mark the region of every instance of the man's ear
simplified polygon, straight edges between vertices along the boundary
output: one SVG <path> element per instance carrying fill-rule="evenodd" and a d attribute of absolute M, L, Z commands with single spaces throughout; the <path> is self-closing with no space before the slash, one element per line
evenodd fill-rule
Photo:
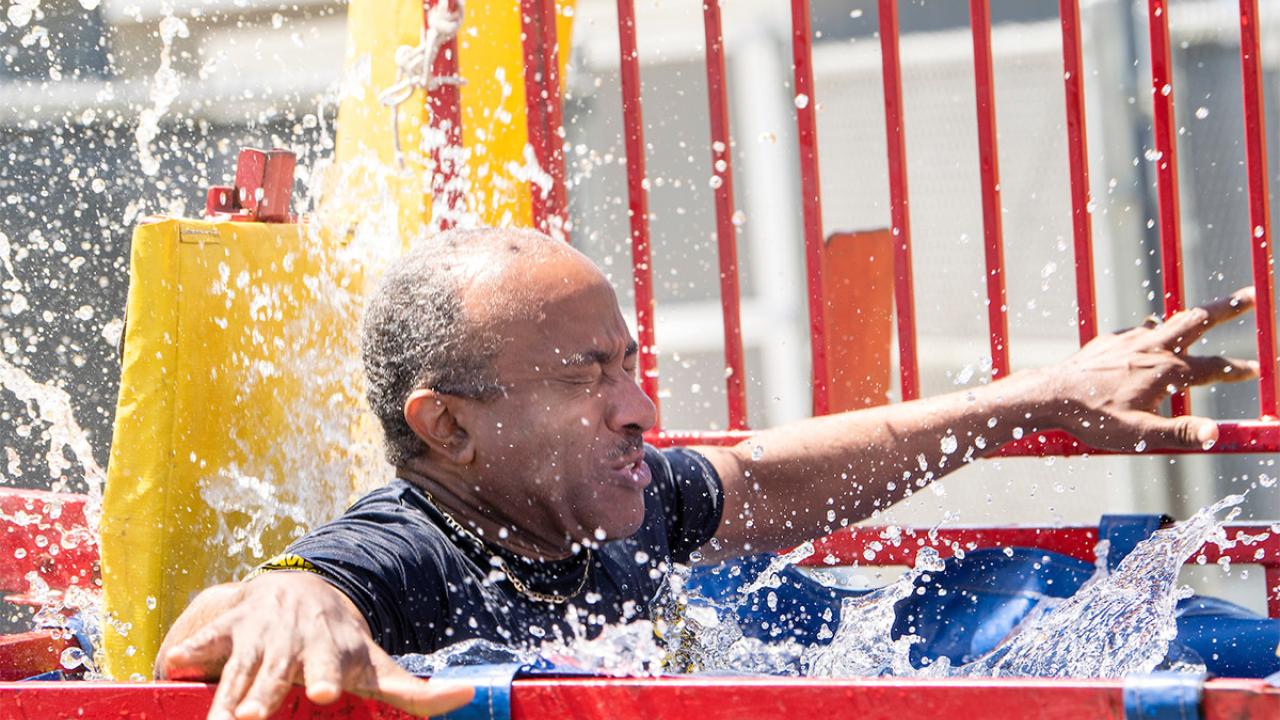
<path fill-rule="evenodd" d="M 408 425 L 430 450 L 458 465 L 468 465 L 474 460 L 475 448 L 465 428 L 460 425 L 451 405 L 460 400 L 456 397 L 439 394 L 429 389 L 417 389 L 410 394 L 404 403 L 404 416 Z"/>

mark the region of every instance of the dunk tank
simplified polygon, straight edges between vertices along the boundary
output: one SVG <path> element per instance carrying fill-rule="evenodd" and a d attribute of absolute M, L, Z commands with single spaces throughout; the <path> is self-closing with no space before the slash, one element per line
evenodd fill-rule
<path fill-rule="evenodd" d="M 36 608 L 31 629 L 0 636 L 0 716 L 9 717 L 200 717 L 213 697 L 211 685 L 151 682 L 151 663 L 164 633 L 195 590 L 243 574 L 364 489 L 350 477 L 382 477 L 375 430 L 354 411 L 362 392 L 353 338 L 365 287 L 376 281 L 377 263 L 420 232 L 478 223 L 528 225 L 569 243 L 582 240 L 570 207 L 591 185 L 571 168 L 585 151 L 566 142 L 567 57 L 581 6 L 550 0 L 491 3 L 444 1 L 353 5 L 348 9 L 348 70 L 365 85 L 341 92 L 334 162 L 308 172 L 315 205 L 296 213 L 297 154 L 289 149 L 241 150 L 231 184 L 208 187 L 204 217 L 148 216 L 134 228 L 111 461 L 102 472 L 77 433 L 69 397 L 3 365 L 5 388 L 54 423 L 51 472 L 74 457 L 101 486 L 87 493 L 0 489 L 0 585 L 11 604 Z M 1226 718 L 1280 718 L 1280 637 L 1280 526 L 1217 519 L 1226 501 L 1179 524 L 1161 515 L 1106 515 L 1096 524 L 901 527 L 833 522 L 833 533 L 780 556 L 760 556 L 687 576 L 686 616 L 669 620 L 663 659 L 629 677 L 559 659 L 467 667 L 479 699 L 460 713 L 475 717 L 745 717 Z M 917 305 L 946 287 L 914 272 L 904 81 L 897 0 L 871 2 L 880 81 L 861 102 L 882 105 L 888 203 L 883 229 L 847 233 L 827 226 L 824 207 L 849 201 L 823 193 L 819 164 L 845 161 L 819 151 L 819 120 L 826 99 L 815 82 L 815 25 L 809 0 L 793 0 L 789 9 L 790 76 L 778 112 L 789 117 L 797 213 L 801 251 L 810 413 L 819 415 L 923 396 Z M 646 168 L 656 155 L 674 152 L 705 169 L 716 259 L 681 269 L 715 278 L 725 421 L 705 430 L 659 424 L 647 439 L 656 446 L 750 443 L 752 375 L 744 340 L 739 244 L 747 208 L 735 192 L 735 162 L 746 143 L 732 134 L 724 20 L 733 3 L 703 3 L 697 53 L 707 97 L 682 97 L 709 128 L 705 148 L 650 143 L 640 59 L 644 44 L 633 0 L 618 0 L 608 28 L 617 35 L 617 86 L 595 87 L 620 113 L 625 199 L 585 210 L 623 218 L 629 262 L 605 267 L 633 306 L 642 386 L 662 412 L 672 393 L 660 362 L 659 285 L 650 196 L 659 181 Z M 1251 335 L 1261 369 L 1253 417 L 1219 421 L 1219 441 L 1186 456 L 1280 452 L 1270 184 L 1262 54 L 1268 52 L 1258 0 L 1226 3 L 1237 31 L 1241 128 L 1248 232 L 1215 238 L 1216 253 L 1248 256 L 1258 300 Z M 1165 582 L 1146 608 L 1169 603 L 1160 654 L 1133 667 L 1092 660 L 1092 674 L 1046 660 L 1035 672 L 1005 663 L 1038 625 L 1109 577 Z M 1179 181 L 1179 137 L 1170 14 L 1206 4 L 1142 3 L 1149 54 L 1137 102 L 1152 105 L 1147 157 L 1154 186 L 1149 261 L 1159 269 L 1147 292 L 1165 316 L 1207 298 L 1188 297 L 1183 278 L 1205 272 L 1183 255 Z M 986 325 L 984 373 L 997 380 L 1012 370 L 1009 299 L 990 3 L 967 3 L 980 204 L 981 293 L 947 302 L 971 303 Z M 1059 0 L 1057 18 L 1069 202 L 1073 334 L 1084 345 L 1102 330 L 1090 160 L 1081 13 L 1079 0 Z M 717 663 L 700 634 L 718 622 L 709 600 L 730 598 L 738 614 L 735 639 L 798 643 L 817 649 L 779 678 L 745 662 Z M 1177 571 L 1182 563 L 1251 567 L 1263 580 L 1262 616 L 1213 598 L 1177 594 Z M 1027 432 L 985 460 L 1109 456 L 1058 432 Z M 396 717 L 400 713 L 354 696 L 317 708 L 295 691 L 281 717 Z M 882 625 L 883 664 L 852 662 L 842 630 L 868 618 Z M 885 566 L 915 568 L 878 591 L 841 586 L 841 570 Z M 308 445 L 287 440 L 301 415 L 310 418 Z M 1175 391 L 1167 412 L 1191 414 L 1190 393 Z M 1127 651 L 1119 640 L 1090 647 L 1096 656 Z M 1253 491 L 1280 509 L 1270 481 Z M 752 114 L 780 96 L 752 94 Z M 178 29 L 162 26 L 166 55 Z M 1131 630 L 1122 617 L 1101 635 Z M 964 473 L 947 484 L 962 493 Z M 1140 625 L 1142 605 L 1127 612 Z"/>

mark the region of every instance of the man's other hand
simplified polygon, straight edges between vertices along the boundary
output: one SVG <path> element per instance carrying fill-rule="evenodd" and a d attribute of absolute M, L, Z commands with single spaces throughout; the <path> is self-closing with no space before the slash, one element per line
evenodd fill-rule
<path fill-rule="evenodd" d="M 1153 317 L 1140 326 L 1122 332 L 1097 337 L 1065 362 L 1046 369 L 1051 396 L 1039 404 L 1052 425 L 1059 426 L 1090 446 L 1117 450 L 1198 449 L 1209 446 L 1218 439 L 1217 424 L 1209 419 L 1190 415 L 1170 418 L 1157 414 L 1161 402 L 1173 393 L 1192 386 L 1254 379 L 1258 374 L 1258 362 L 1219 356 L 1195 356 L 1188 351 L 1210 329 L 1243 313 L 1255 306 L 1254 288 L 1248 286 L 1215 303 L 1178 312 L 1162 323 Z"/>
<path fill-rule="evenodd" d="M 249 581 L 212 587 L 199 595 L 176 622 L 163 643 L 156 660 L 157 679 L 220 681 L 208 716 L 212 720 L 261 720 L 275 713 L 294 684 L 304 684 L 308 699 L 318 704 L 331 704 L 345 691 L 386 703 L 418 716 L 441 714 L 466 704 L 475 693 L 470 686 L 442 681 L 424 681 L 406 672 L 374 642 L 364 618 L 346 596 L 316 575 L 300 571 L 269 572 Z"/>

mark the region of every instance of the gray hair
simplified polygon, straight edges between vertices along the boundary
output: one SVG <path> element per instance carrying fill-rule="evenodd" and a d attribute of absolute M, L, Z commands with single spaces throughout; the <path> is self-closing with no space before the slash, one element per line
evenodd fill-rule
<path fill-rule="evenodd" d="M 400 465 L 424 452 L 426 447 L 404 419 L 404 403 L 413 391 L 424 388 L 451 395 L 487 401 L 503 394 L 492 364 L 502 340 L 468 320 L 463 301 L 464 287 L 474 277 L 477 257 L 495 260 L 504 252 L 518 254 L 530 243 L 555 242 L 541 234 L 523 229 L 449 230 L 426 239 L 396 261 L 374 293 L 365 314 L 361 342 L 362 357 L 367 378 L 367 397 L 372 410 L 383 426 L 386 457 L 393 465 Z"/>

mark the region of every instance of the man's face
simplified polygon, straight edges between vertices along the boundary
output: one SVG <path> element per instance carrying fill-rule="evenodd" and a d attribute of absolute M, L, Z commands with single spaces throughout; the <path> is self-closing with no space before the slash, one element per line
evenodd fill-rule
<path fill-rule="evenodd" d="M 500 292 L 504 318 L 491 326 L 505 342 L 493 364 L 506 393 L 494 401 L 467 403 L 462 420 L 476 448 L 474 469 L 477 485 L 485 489 L 486 499 L 523 528 L 549 528 L 560 541 L 625 537 L 635 531 L 644 519 L 643 490 L 651 478 L 642 458 L 642 435 L 655 424 L 655 407 L 636 382 L 637 349 L 620 312 L 615 294 L 600 272 L 580 255 L 564 252 L 515 273 L 507 273 L 504 282 L 519 282 L 516 292 Z"/>

